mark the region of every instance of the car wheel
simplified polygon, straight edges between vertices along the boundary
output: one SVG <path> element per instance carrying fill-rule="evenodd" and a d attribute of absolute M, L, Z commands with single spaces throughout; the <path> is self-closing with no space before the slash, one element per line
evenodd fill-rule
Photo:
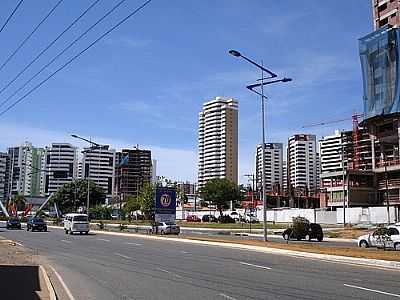
<path fill-rule="evenodd" d="M 394 245 L 394 249 L 397 251 L 400 251 L 400 243 L 395 243 Z"/>
<path fill-rule="evenodd" d="M 85 235 L 88 235 L 88 232 L 85 232 Z"/>
<path fill-rule="evenodd" d="M 317 238 L 318 242 L 322 242 L 323 241 L 323 237 L 322 236 Z"/>
<path fill-rule="evenodd" d="M 160 234 L 163 235 L 165 234 L 164 230 L 161 230 Z"/>
<path fill-rule="evenodd" d="M 71 235 L 73 235 L 73 231 L 72 230 L 68 233 Z"/>
<path fill-rule="evenodd" d="M 45 227 L 44 232 L 47 232 L 47 228 L 46 229 Z"/>
<path fill-rule="evenodd" d="M 283 240 L 289 240 L 290 238 L 289 234 L 285 233 L 287 234 L 284 234 L 283 238 L 285 239 Z"/>
<path fill-rule="evenodd" d="M 363 240 L 361 242 L 360 240 L 359 246 L 362 248 L 369 248 L 369 245 L 367 241 Z"/>
<path fill-rule="evenodd" d="M 307 241 L 311 241 L 311 237 L 308 233 L 305 237 L 305 238 Z"/>
<path fill-rule="evenodd" d="M 68 234 L 68 230 L 66 228 L 65 230 L 65 234 Z"/>
<path fill-rule="evenodd" d="M 29 231 L 29 227 L 27 227 L 26 230 Z"/>

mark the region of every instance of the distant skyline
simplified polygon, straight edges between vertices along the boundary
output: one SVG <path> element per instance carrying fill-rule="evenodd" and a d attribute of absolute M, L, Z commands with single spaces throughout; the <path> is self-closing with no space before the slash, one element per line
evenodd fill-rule
<path fill-rule="evenodd" d="M 0 117 L 0 151 L 28 140 L 36 146 L 42 147 L 52 142 L 68 142 L 81 147 L 86 145 L 69 136 L 74 133 L 117 148 L 131 148 L 138 143 L 141 149 L 150 149 L 158 162 L 157 173 L 173 179 L 195 181 L 197 176 L 197 139 L 198 115 L 204 103 L 218 96 L 231 97 L 239 101 L 239 181 L 248 182 L 242 175 L 253 171 L 256 145 L 260 143 L 260 100 L 246 90 L 245 86 L 261 76 L 257 70 L 243 61 L 228 55 L 228 49 L 235 49 L 257 61 L 264 60 L 264 65 L 281 76 L 293 78 L 293 82 L 266 87 L 266 93 L 270 100 L 267 105 L 267 142 L 281 142 L 287 145 L 287 138 L 294 133 L 312 133 L 318 136 L 333 134 L 335 129 L 351 129 L 351 113 L 362 111 L 362 85 L 357 40 L 373 30 L 371 1 L 355 0 L 264 1 L 213 0 L 195 1 L 154 1 L 148 7 L 51 80 L 8 113 Z M 64 1 L 31 39 L 0 73 L 0 89 L 28 62 L 93 1 L 82 0 L 73 2 Z M 0 36 L 0 64 L 7 57 L 56 2 L 52 0 L 25 1 Z M 118 1 L 102 1 L 45 55 L 21 78 L 0 96 L 0 103 L 69 42 L 94 22 Z M 96 29 L 63 56 L 41 79 L 51 72 L 144 1 L 127 1 Z M 4 21 L 16 4 L 16 0 L 3 0 L 0 5 L 0 24 Z M 349 117 L 349 121 L 328 126 L 302 129 L 303 125 Z"/>

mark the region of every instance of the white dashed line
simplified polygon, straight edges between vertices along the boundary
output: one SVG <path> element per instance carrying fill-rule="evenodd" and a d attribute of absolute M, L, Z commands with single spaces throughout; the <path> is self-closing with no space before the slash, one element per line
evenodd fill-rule
<path fill-rule="evenodd" d="M 106 242 L 110 242 L 110 240 L 99 238 L 97 238 L 97 240 Z"/>
<path fill-rule="evenodd" d="M 178 278 L 182 278 L 183 277 L 179 275 L 171 272 L 167 270 L 161 268 L 157 268 L 158 270 L 172 275 Z"/>
<path fill-rule="evenodd" d="M 115 255 L 126 259 L 131 259 L 131 257 L 118 253 L 114 253 Z"/>
<path fill-rule="evenodd" d="M 271 268 L 269 267 L 258 265 L 253 264 L 244 262 L 239 262 L 240 264 L 254 267 L 268 270 L 271 270 Z"/>
<path fill-rule="evenodd" d="M 236 298 L 229 296 L 223 293 L 221 293 L 217 295 L 220 296 L 230 300 L 236 300 Z"/>
<path fill-rule="evenodd" d="M 399 294 L 395 294 L 387 292 L 367 288 L 353 285 L 344 284 L 344 286 L 357 289 L 363 290 L 376 293 L 390 296 L 400 298 L 400 296 Z"/>
<path fill-rule="evenodd" d="M 138 243 L 126 242 L 125 244 L 138 246 L 142 246 L 142 244 Z"/>
<path fill-rule="evenodd" d="M 65 240 L 61 240 L 61 242 L 68 243 L 73 243 L 71 241 Z"/>

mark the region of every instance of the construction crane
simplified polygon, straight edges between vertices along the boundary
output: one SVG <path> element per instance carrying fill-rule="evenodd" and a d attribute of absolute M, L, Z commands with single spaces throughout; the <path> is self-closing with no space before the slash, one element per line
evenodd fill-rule
<path fill-rule="evenodd" d="M 365 115 L 358 113 L 354 112 L 351 118 L 347 118 L 327 121 L 323 122 L 315 123 L 302 126 L 302 128 L 306 128 L 322 126 L 338 123 L 344 122 L 352 120 L 352 136 L 354 152 L 354 157 L 352 165 L 353 169 L 359 169 L 360 161 L 359 140 L 360 142 L 359 122 L 359 118 L 361 118 Z"/>

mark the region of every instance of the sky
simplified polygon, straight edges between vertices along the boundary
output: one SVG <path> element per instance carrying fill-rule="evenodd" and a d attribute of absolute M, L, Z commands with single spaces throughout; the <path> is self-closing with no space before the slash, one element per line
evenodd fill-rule
<path fill-rule="evenodd" d="M 244 175 L 253 171 L 255 149 L 261 138 L 260 99 L 245 88 L 260 77 L 259 70 L 242 60 L 229 55 L 228 50 L 235 49 L 253 60 L 260 62 L 280 76 L 293 78 L 292 82 L 267 86 L 265 90 L 267 96 L 266 141 L 286 143 L 289 136 L 296 133 L 311 133 L 320 136 L 333 134 L 335 129 L 351 129 L 351 114 L 362 111 L 362 85 L 358 49 L 358 39 L 373 31 L 371 0 L 309 0 L 305 1 L 239 0 L 153 0 L 148 6 L 110 34 L 9 111 L 0 116 L 0 151 L 29 140 L 39 148 L 54 142 L 68 142 L 80 147 L 87 146 L 69 135 L 77 134 L 118 150 L 136 145 L 151 150 L 153 158 L 157 160 L 157 174 L 173 179 L 195 181 L 197 177 L 198 117 L 203 103 L 219 96 L 232 97 L 239 101 L 239 181 L 246 182 Z M 0 72 L 0 90 L 61 32 L 95 0 L 64 0 Z M 25 0 L 0 35 L 0 63 L 3 63 L 55 4 L 56 0 Z M 32 65 L 23 75 L 0 94 L 0 104 L 42 67 L 118 2 L 113 0 L 100 0 L 86 15 Z M 145 1 L 128 0 L 61 56 L 30 84 L 0 108 L 0 112 L 59 67 Z M 14 0 L 1 0 L 0 5 L 0 26 L 18 2 Z M 346 118 L 350 121 L 317 127 L 302 128 L 304 125 Z"/>

